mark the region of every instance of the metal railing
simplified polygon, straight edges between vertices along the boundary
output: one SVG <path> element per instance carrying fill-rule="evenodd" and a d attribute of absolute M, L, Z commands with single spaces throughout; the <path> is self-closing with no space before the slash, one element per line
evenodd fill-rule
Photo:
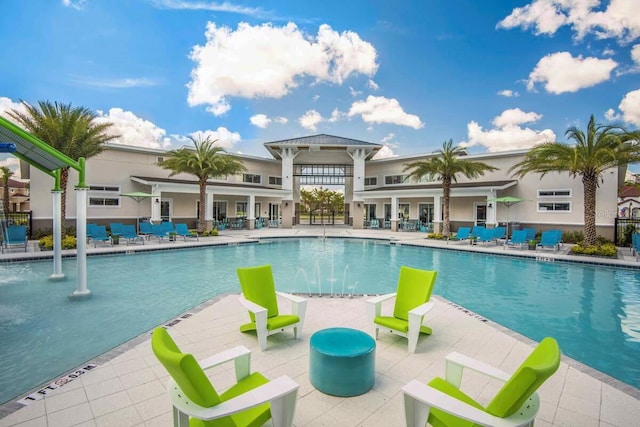
<path fill-rule="evenodd" d="M 640 218 L 615 218 L 614 239 L 614 244 L 617 246 L 630 246 L 632 241 L 632 234 L 640 232 Z"/>

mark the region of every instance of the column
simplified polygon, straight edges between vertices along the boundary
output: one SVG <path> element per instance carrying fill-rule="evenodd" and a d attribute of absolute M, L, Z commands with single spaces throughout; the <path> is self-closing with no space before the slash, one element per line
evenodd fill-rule
<path fill-rule="evenodd" d="M 438 195 L 433 197 L 434 201 L 434 233 L 441 233 L 443 225 L 442 222 L 442 196 Z"/>
<path fill-rule="evenodd" d="M 486 222 L 487 226 L 491 225 L 494 227 L 498 227 L 497 218 L 497 203 L 489 200 L 496 198 L 494 194 L 488 193 L 486 196 L 487 200 L 486 204 L 487 208 L 487 217 Z"/>
<path fill-rule="evenodd" d="M 208 230 L 212 229 L 215 222 L 214 220 L 218 218 L 213 218 L 213 210 L 214 194 L 209 192 L 205 193 L 205 229 Z"/>
<path fill-rule="evenodd" d="M 399 221 L 398 216 L 398 199 L 396 196 L 392 196 L 391 199 L 391 231 L 398 231 L 398 225 Z"/>
<path fill-rule="evenodd" d="M 86 253 L 86 219 L 88 192 L 88 187 L 76 187 L 77 203 L 76 213 L 77 217 L 76 225 L 77 241 L 77 289 L 68 297 L 73 300 L 81 300 L 88 299 L 91 293 L 87 288 Z"/>
<path fill-rule="evenodd" d="M 255 227 L 255 195 L 251 194 L 248 197 L 248 205 L 247 209 L 248 209 L 247 215 L 248 226 L 249 230 L 253 230 Z"/>
<path fill-rule="evenodd" d="M 48 278 L 54 280 L 58 280 L 66 277 L 62 271 L 61 242 L 61 232 L 62 228 L 61 219 L 61 201 L 62 191 L 53 189 L 52 192 L 53 209 L 52 213 L 53 241 L 54 269 L 53 274 Z M 85 238 L 86 236 L 86 224 L 85 226 Z"/>
<path fill-rule="evenodd" d="M 287 191 L 293 192 L 293 161 L 297 154 L 292 147 L 285 147 L 280 151 L 281 159 L 282 189 Z"/>
<path fill-rule="evenodd" d="M 151 199 L 152 203 L 151 210 L 151 220 L 155 223 L 161 222 L 161 192 L 157 190 L 153 192 L 153 196 Z"/>

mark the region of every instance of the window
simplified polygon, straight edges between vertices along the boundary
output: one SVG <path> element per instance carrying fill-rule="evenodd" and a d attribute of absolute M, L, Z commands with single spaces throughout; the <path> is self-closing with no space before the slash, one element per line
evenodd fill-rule
<path fill-rule="evenodd" d="M 156 159 L 156 163 L 160 163 L 164 161 L 165 160 L 163 156 L 157 156 Z"/>
<path fill-rule="evenodd" d="M 417 181 L 420 183 L 428 183 L 435 182 L 437 181 L 436 177 L 429 175 L 424 175 Z"/>
<path fill-rule="evenodd" d="M 261 182 L 261 175 L 253 174 L 243 174 L 243 182 L 248 183 L 255 183 L 260 184 Z"/>
<path fill-rule="evenodd" d="M 98 185 L 89 185 L 89 189 L 90 193 L 88 199 L 89 207 L 120 207 L 120 186 Z"/>
<path fill-rule="evenodd" d="M 571 202 L 538 202 L 538 212 L 571 212 Z"/>
<path fill-rule="evenodd" d="M 409 219 L 410 208 L 410 204 L 406 203 L 399 203 L 398 208 L 398 213 L 399 219 Z"/>
<path fill-rule="evenodd" d="M 90 191 L 112 192 L 120 193 L 120 187 L 118 186 L 114 186 L 94 185 L 90 185 L 89 188 Z"/>
<path fill-rule="evenodd" d="M 377 177 L 365 177 L 364 184 L 366 186 L 373 186 L 377 185 Z"/>
<path fill-rule="evenodd" d="M 248 213 L 247 212 L 247 202 L 236 202 L 236 217 L 246 217 Z"/>
<path fill-rule="evenodd" d="M 120 207 L 120 198 L 114 197 L 97 197 L 89 196 L 89 206 L 100 207 L 107 206 L 111 206 Z"/>
<path fill-rule="evenodd" d="M 389 176 L 385 176 L 385 185 L 401 184 L 405 182 L 405 178 L 407 178 L 403 175 L 393 175 Z"/>
<path fill-rule="evenodd" d="M 214 201 L 213 204 L 213 218 L 219 221 L 224 221 L 227 217 L 227 202 L 225 201 Z"/>
<path fill-rule="evenodd" d="M 538 190 L 538 197 L 542 198 L 551 197 L 571 197 L 571 190 L 567 189 L 568 190 Z"/>
<path fill-rule="evenodd" d="M 269 176 L 269 185 L 282 185 L 282 178 L 280 177 L 273 176 Z"/>

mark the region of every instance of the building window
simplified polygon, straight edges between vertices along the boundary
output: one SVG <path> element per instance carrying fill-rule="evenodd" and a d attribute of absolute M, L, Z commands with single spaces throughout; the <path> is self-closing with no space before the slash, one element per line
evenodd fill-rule
<path fill-rule="evenodd" d="M 565 189 L 563 190 L 538 190 L 538 197 L 541 198 L 546 198 L 551 197 L 555 198 L 560 197 L 564 197 L 564 198 L 572 196 L 571 191 L 570 189 Z"/>
<path fill-rule="evenodd" d="M 89 185 L 89 189 L 90 193 L 88 199 L 89 206 L 94 207 L 120 207 L 120 186 L 96 185 Z"/>
<path fill-rule="evenodd" d="M 260 184 L 261 182 L 261 175 L 253 174 L 243 174 L 243 182 L 248 183 L 253 183 Z"/>
<path fill-rule="evenodd" d="M 156 159 L 156 163 L 161 163 L 165 160 L 163 156 L 157 156 Z"/>
<path fill-rule="evenodd" d="M 377 177 L 365 177 L 364 181 L 364 185 L 367 186 L 373 186 L 377 185 Z"/>
<path fill-rule="evenodd" d="M 282 178 L 280 177 L 273 176 L 269 176 L 269 184 L 272 185 L 282 185 Z"/>
<path fill-rule="evenodd" d="M 571 202 L 546 202 L 538 201 L 538 212 L 571 212 Z"/>
<path fill-rule="evenodd" d="M 428 175 L 424 175 L 417 180 L 417 182 L 422 183 L 429 183 L 436 182 L 437 180 L 435 176 L 430 175 L 426 174 Z"/>
<path fill-rule="evenodd" d="M 112 197 L 89 197 L 89 206 L 98 207 L 102 207 L 106 206 L 113 207 L 120 207 L 120 198 Z"/>
<path fill-rule="evenodd" d="M 114 186 L 94 185 L 89 185 L 89 190 L 93 192 L 114 192 L 119 193 L 120 191 L 120 187 L 118 186 Z"/>
<path fill-rule="evenodd" d="M 404 183 L 406 178 L 405 175 L 392 175 L 390 176 L 385 176 L 385 185 L 403 184 Z"/>
<path fill-rule="evenodd" d="M 247 202 L 236 202 L 236 217 L 246 217 L 248 213 L 247 210 Z"/>

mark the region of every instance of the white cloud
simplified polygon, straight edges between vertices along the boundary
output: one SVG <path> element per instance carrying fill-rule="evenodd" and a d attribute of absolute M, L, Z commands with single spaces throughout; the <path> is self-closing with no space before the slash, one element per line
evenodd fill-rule
<path fill-rule="evenodd" d="M 272 120 L 269 118 L 264 114 L 257 114 L 251 117 L 250 116 L 250 120 L 251 124 L 260 128 L 266 128 Z"/>
<path fill-rule="evenodd" d="M 581 40 L 586 34 L 591 34 L 600 39 L 612 38 L 617 39 L 622 43 L 626 43 L 640 37 L 640 16 L 637 12 L 638 0 L 611 0 L 605 9 L 601 8 L 601 0 L 533 0 L 530 4 L 513 9 L 512 13 L 497 24 L 497 28 L 509 29 L 519 27 L 526 29 L 533 28 L 535 34 L 553 35 L 562 25 L 569 25 L 575 33 L 575 38 Z"/>
<path fill-rule="evenodd" d="M 632 47 L 631 52 L 631 57 L 636 66 L 640 66 L 640 44 L 637 44 Z"/>
<path fill-rule="evenodd" d="M 346 116 L 346 113 L 339 111 L 337 108 L 333 110 L 331 116 L 328 120 L 329 122 L 334 123 L 339 121 Z"/>
<path fill-rule="evenodd" d="M 20 171 L 20 160 L 12 155 L 4 159 L 0 159 L 0 167 L 6 167 L 10 169 L 13 173 L 11 179 L 16 179 L 16 180 L 21 178 Z"/>
<path fill-rule="evenodd" d="M 62 0 L 62 4 L 66 7 L 70 7 L 77 10 L 81 10 L 85 7 L 86 0 Z"/>
<path fill-rule="evenodd" d="M 609 79 L 611 72 L 618 64 L 613 59 L 600 59 L 592 57 L 583 58 L 582 56 L 572 57 L 570 53 L 566 52 L 559 52 L 547 55 L 540 60 L 534 69 L 530 74 L 526 87 L 530 90 L 534 90 L 536 83 L 544 83 L 546 91 L 551 93 L 558 94 L 566 92 L 575 92 L 581 89 L 593 86 Z"/>
<path fill-rule="evenodd" d="M 359 114 L 366 123 L 389 123 L 411 127 L 418 130 L 424 126 L 419 117 L 415 115 L 406 113 L 402 108 L 397 100 L 383 97 L 378 97 L 369 95 L 365 101 L 357 101 L 353 103 L 348 114 L 349 118 Z"/>
<path fill-rule="evenodd" d="M 172 139 L 168 137 L 166 131 L 151 122 L 137 116 L 132 112 L 124 110 L 120 108 L 111 108 L 106 114 L 102 111 L 97 111 L 98 115 L 96 122 L 101 123 L 108 122 L 113 123 L 108 132 L 113 135 L 119 135 L 119 138 L 113 140 L 114 143 L 152 148 L 159 148 L 166 149 L 171 148 Z"/>
<path fill-rule="evenodd" d="M 288 119 L 286 117 L 279 116 L 277 117 L 273 118 L 274 122 L 281 124 L 286 124 L 288 123 Z"/>
<path fill-rule="evenodd" d="M 21 102 L 15 102 L 8 98 L 4 97 L 0 97 L 0 115 L 13 123 L 17 125 L 18 123 L 8 115 L 8 111 L 15 110 L 19 111 L 26 114 L 26 109 Z"/>
<path fill-rule="evenodd" d="M 217 12 L 221 12 L 234 13 L 256 17 L 261 17 L 265 16 L 265 12 L 260 8 L 252 8 L 241 6 L 225 1 L 223 3 L 219 3 L 208 1 L 171 0 L 170 0 L 151 0 L 151 4 L 156 7 L 162 9 L 189 10 L 203 10 Z"/>
<path fill-rule="evenodd" d="M 534 112 L 526 113 L 517 108 L 516 109 L 506 110 L 498 116 L 494 118 L 493 123 L 496 127 L 485 131 L 477 122 L 473 121 L 467 124 L 468 132 L 468 141 L 460 143 L 461 147 L 483 146 L 490 152 L 504 151 L 530 148 L 536 145 L 547 142 L 552 142 L 556 140 L 556 135 L 552 130 L 548 129 L 541 131 L 534 130 L 529 128 L 524 128 L 518 125 L 538 121 L 542 116 Z"/>
<path fill-rule="evenodd" d="M 606 56 L 611 56 L 615 55 L 616 51 L 608 47 L 603 50 L 602 54 Z"/>
<path fill-rule="evenodd" d="M 116 89 L 123 89 L 137 87 L 149 87 L 156 86 L 160 84 L 159 80 L 144 77 L 136 78 L 124 78 L 100 79 L 89 77 L 73 77 L 72 82 L 77 85 L 82 86 Z"/>
<path fill-rule="evenodd" d="M 383 145 L 383 147 L 374 155 L 372 159 L 374 160 L 387 158 L 398 157 L 398 155 L 393 152 L 392 148 L 387 145 Z"/>
<path fill-rule="evenodd" d="M 225 26 L 218 27 L 215 23 L 209 21 L 205 35 L 207 40 L 204 46 L 194 46 L 190 56 L 196 65 L 191 74 L 191 80 L 188 84 L 188 101 L 191 106 L 208 105 L 207 110 L 216 115 L 222 115 L 230 109 L 229 97 L 255 98 L 281 98 L 299 85 L 304 77 L 310 77 L 316 82 L 341 84 L 348 78 L 356 74 L 373 75 L 377 71 L 376 50 L 371 44 L 361 39 L 356 33 L 349 31 L 338 33 L 326 24 L 320 25 L 317 36 L 305 35 L 293 22 L 278 28 L 269 23 L 255 26 L 241 22 L 235 31 Z"/>
<path fill-rule="evenodd" d="M 379 90 L 379 86 L 376 82 L 371 79 L 369 79 L 367 83 L 367 87 L 372 90 L 375 91 Z"/>
<path fill-rule="evenodd" d="M 227 128 L 219 126 L 217 130 L 213 130 L 197 131 L 190 134 L 191 137 L 197 140 L 203 140 L 209 138 L 212 140 L 216 140 L 215 146 L 221 147 L 227 150 L 232 149 L 235 144 L 241 141 L 241 135 L 237 132 L 230 132 Z"/>
<path fill-rule="evenodd" d="M 315 110 L 309 110 L 302 116 L 298 120 L 300 125 L 305 128 L 314 131 L 317 129 L 317 125 L 324 120 L 320 113 Z"/>
<path fill-rule="evenodd" d="M 383 137 L 380 142 L 383 144 L 390 144 L 393 139 L 395 138 L 395 134 L 394 133 L 390 133 Z M 398 145 L 396 144 L 395 144 L 396 146 Z"/>
<path fill-rule="evenodd" d="M 618 121 L 622 120 L 622 115 L 615 112 L 615 110 L 611 108 L 609 108 L 605 113 L 605 117 L 607 120 L 611 122 Z"/>
<path fill-rule="evenodd" d="M 352 97 L 356 97 L 363 93 L 361 92 L 363 91 L 358 91 L 354 89 L 354 88 L 350 86 L 349 88 L 350 94 Z"/>
<path fill-rule="evenodd" d="M 501 90 L 497 92 L 498 95 L 506 97 L 518 97 L 519 95 L 520 94 L 516 91 L 508 90 Z"/>
<path fill-rule="evenodd" d="M 619 104 L 619 108 L 623 115 L 623 120 L 626 122 L 640 127 L 640 89 L 638 89 L 627 93 Z"/>
<path fill-rule="evenodd" d="M 521 124 L 535 122 L 542 118 L 542 115 L 532 112 L 527 113 L 518 108 L 513 109 L 509 109 L 504 111 L 498 116 L 494 118 L 493 122 L 494 126 L 500 128 L 511 125 L 515 125 L 516 126 Z"/>

